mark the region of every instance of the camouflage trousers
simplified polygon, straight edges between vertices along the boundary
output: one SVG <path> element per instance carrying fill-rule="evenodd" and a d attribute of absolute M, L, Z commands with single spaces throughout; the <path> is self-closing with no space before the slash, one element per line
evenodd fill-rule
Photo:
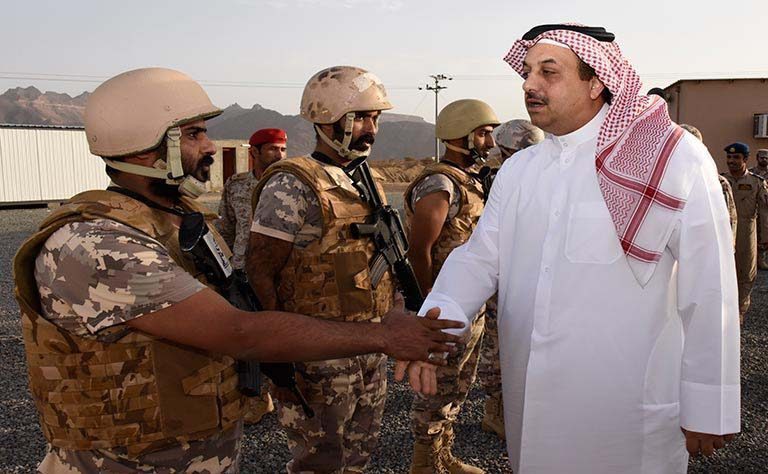
<path fill-rule="evenodd" d="M 168 474 L 179 473 L 236 474 L 240 472 L 240 456 L 243 427 L 242 423 L 237 423 L 233 428 L 206 439 L 182 443 L 173 447 L 143 455 L 138 458 L 128 456 L 123 448 L 116 448 L 112 450 L 100 449 L 85 451 L 68 450 L 47 445 L 47 454 L 36 469 L 39 474 L 81 474 L 104 473 L 116 474 L 143 473 Z"/>
<path fill-rule="evenodd" d="M 437 394 L 429 397 L 415 397 L 412 406 L 412 428 L 415 440 L 423 444 L 431 444 L 442 435 L 444 431 L 454 423 L 466 398 L 476 375 L 485 322 L 485 315 L 479 315 L 472 324 L 470 338 L 467 344 L 458 345 L 458 351 L 447 359 L 448 365 L 437 368 Z"/>
<path fill-rule="evenodd" d="M 486 307 L 485 326 L 485 332 L 483 336 L 482 345 L 477 373 L 478 378 L 487 395 L 500 395 L 502 390 L 500 366 L 497 309 L 496 296 L 488 302 Z"/>
<path fill-rule="evenodd" d="M 387 382 L 386 356 L 381 354 L 371 354 L 362 356 L 307 363 L 296 363 L 300 389 L 315 413 L 314 418 L 307 418 L 300 405 L 272 391 L 278 400 L 278 418 L 286 433 L 292 458 L 286 467 L 288 473 L 350 473 L 363 471 L 378 441 L 385 403 Z"/>
<path fill-rule="evenodd" d="M 755 219 L 748 220 L 744 219 L 738 221 L 739 232 L 737 233 L 735 259 L 738 286 L 739 308 L 740 315 L 743 316 L 749 309 L 751 302 L 751 291 L 757 276 L 757 243 L 755 223 Z"/>

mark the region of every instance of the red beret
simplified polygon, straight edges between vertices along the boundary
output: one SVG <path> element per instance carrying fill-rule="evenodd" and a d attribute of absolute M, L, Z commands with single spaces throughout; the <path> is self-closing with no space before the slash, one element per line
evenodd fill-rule
<path fill-rule="evenodd" d="M 250 146 L 256 147 L 268 143 L 272 143 L 285 144 L 287 141 L 287 135 L 285 131 L 281 129 L 269 128 L 265 129 L 261 129 L 257 131 L 250 137 L 249 142 Z"/>

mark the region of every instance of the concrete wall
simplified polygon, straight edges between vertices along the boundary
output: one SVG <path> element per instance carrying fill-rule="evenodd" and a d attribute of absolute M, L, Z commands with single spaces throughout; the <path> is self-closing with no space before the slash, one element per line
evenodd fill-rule
<path fill-rule="evenodd" d="M 749 166 L 756 165 L 754 155 L 757 148 L 768 148 L 768 139 L 758 139 L 753 137 L 754 114 L 768 113 L 768 79 L 738 79 L 724 80 L 688 80 L 680 81 L 665 89 L 669 97 L 669 108 L 671 119 L 678 123 L 685 123 L 695 126 L 701 131 L 706 144 L 721 171 L 726 171 L 724 147 L 731 143 L 738 141 L 748 144 L 751 152 Z"/>
<path fill-rule="evenodd" d="M 247 140 L 213 140 L 218 150 L 214 156 L 214 163 L 211 169 L 211 192 L 219 192 L 223 189 L 224 183 L 223 160 L 222 148 L 234 148 L 236 153 L 235 173 L 241 173 L 249 170 L 249 165 L 248 148 L 242 145 L 247 145 Z"/>

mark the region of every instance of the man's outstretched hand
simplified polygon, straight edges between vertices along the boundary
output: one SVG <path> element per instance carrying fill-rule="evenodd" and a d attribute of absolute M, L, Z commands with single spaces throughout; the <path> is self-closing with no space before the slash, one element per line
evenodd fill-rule
<path fill-rule="evenodd" d="M 460 341 L 459 336 L 454 335 L 443 332 L 444 329 L 463 328 L 464 324 L 460 322 L 448 320 L 439 320 L 439 308 L 431 309 L 427 317 L 419 317 L 405 310 L 403 299 L 399 293 L 395 295 L 395 306 L 382 318 L 382 328 L 384 332 L 384 353 L 398 360 L 409 361 L 428 361 L 430 353 L 442 353 L 454 351 L 452 344 Z M 445 362 L 439 358 L 438 359 L 444 366 Z"/>
<path fill-rule="evenodd" d="M 701 455 L 708 456 L 713 454 L 715 450 L 723 448 L 724 446 L 734 438 L 735 434 L 721 435 L 716 435 L 691 431 L 681 428 L 686 440 L 686 448 L 691 456 Z"/>
<path fill-rule="evenodd" d="M 403 380 L 407 370 L 409 382 L 414 392 L 424 395 L 434 395 L 437 393 L 436 364 L 441 365 L 445 365 L 446 361 L 442 354 L 435 353 L 430 355 L 429 362 L 417 361 L 397 360 L 395 367 L 395 380 L 399 382 Z M 429 321 L 437 321 L 440 315 L 440 308 L 433 308 L 428 311 L 423 319 Z M 456 350 L 455 346 L 449 346 L 449 350 L 443 352 L 453 352 Z M 459 342 L 458 338 L 452 342 Z"/>

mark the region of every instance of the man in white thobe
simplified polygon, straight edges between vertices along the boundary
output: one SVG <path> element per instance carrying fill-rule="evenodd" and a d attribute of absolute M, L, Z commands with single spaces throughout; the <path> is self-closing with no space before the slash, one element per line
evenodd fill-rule
<path fill-rule="evenodd" d="M 605 29 L 568 25 L 546 25 L 532 30 L 514 45 L 506 59 L 523 77 L 527 108 L 533 123 L 547 132 L 546 140 L 507 159 L 497 176 L 483 214 L 469 241 L 449 256 L 423 308 L 441 307 L 442 317 L 467 322 L 497 289 L 499 294 L 499 332 L 507 443 L 510 461 L 516 473 L 622 474 L 641 473 L 684 473 L 689 454 L 710 454 L 740 430 L 739 329 L 736 279 L 730 225 L 714 163 L 703 144 L 671 122 L 662 100 L 640 95 L 640 80 Z"/>

